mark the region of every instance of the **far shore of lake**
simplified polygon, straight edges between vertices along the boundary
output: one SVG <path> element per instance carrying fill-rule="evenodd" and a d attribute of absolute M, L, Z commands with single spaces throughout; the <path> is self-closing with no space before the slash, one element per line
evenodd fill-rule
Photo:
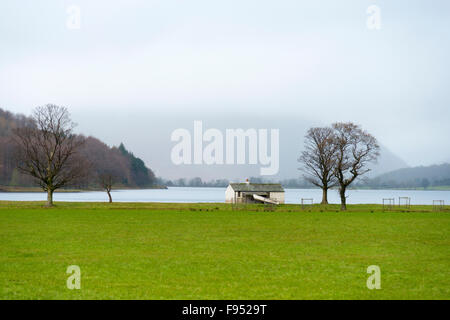
<path fill-rule="evenodd" d="M 349 190 L 370 190 L 379 191 L 383 190 L 388 191 L 388 190 L 397 191 L 450 191 L 450 186 L 442 186 L 438 187 L 418 188 L 377 188 L 355 187 L 347 189 Z M 44 192 L 42 188 L 36 187 L 26 187 L 4 186 L 0 186 L 0 193 L 39 193 Z M 66 188 L 62 189 L 57 189 L 54 193 L 74 193 L 87 192 L 104 191 L 103 189 L 99 188 L 75 189 L 77 188 Z M 154 190 L 168 189 L 170 187 L 158 185 L 156 186 L 151 186 L 139 188 L 127 187 L 121 186 L 113 187 L 113 190 L 117 191 L 124 190 L 143 190 L 156 189 Z M 301 188 L 299 187 L 284 187 L 284 189 L 290 189 L 305 190 L 318 189 L 320 188 L 306 187 Z M 224 187 L 211 187 L 207 186 L 203 187 L 200 186 L 196 187 L 192 187 L 186 186 L 186 188 L 226 188 Z M 180 186 L 169 186 L 172 188 L 185 188 Z M 331 192 L 337 189 L 331 188 L 330 191 Z"/>
<path fill-rule="evenodd" d="M 11 193 L 39 193 L 44 192 L 42 188 L 38 187 L 24 187 L 4 186 L 0 186 L 0 192 Z M 104 191 L 103 189 L 99 188 L 76 189 L 74 188 L 66 188 L 60 189 L 55 190 L 55 193 L 74 193 L 87 192 L 100 191 Z M 143 188 L 121 187 L 114 188 L 114 190 L 134 190 L 157 189 L 167 189 L 167 186 L 150 186 Z"/>

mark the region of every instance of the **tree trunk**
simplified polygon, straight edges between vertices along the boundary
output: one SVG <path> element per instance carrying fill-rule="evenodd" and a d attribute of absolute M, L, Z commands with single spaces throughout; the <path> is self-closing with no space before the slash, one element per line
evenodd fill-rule
<path fill-rule="evenodd" d="M 346 195 L 345 197 L 346 188 L 342 187 L 339 190 L 341 201 L 341 211 L 345 211 L 347 210 L 346 203 Z"/>
<path fill-rule="evenodd" d="M 327 195 L 328 191 L 328 188 L 327 187 L 323 187 L 322 189 L 323 193 L 322 200 L 321 204 L 323 205 L 327 205 L 328 203 Z"/>
<path fill-rule="evenodd" d="M 109 203 L 112 203 L 112 197 L 110 193 L 110 190 L 107 190 L 107 192 L 109 199 Z"/>
<path fill-rule="evenodd" d="M 49 189 L 47 191 L 47 205 L 48 207 L 52 207 L 53 205 L 53 190 Z"/>

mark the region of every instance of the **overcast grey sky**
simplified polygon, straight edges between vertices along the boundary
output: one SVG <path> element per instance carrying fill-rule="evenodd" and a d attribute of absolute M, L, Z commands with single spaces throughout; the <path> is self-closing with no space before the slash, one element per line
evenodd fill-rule
<path fill-rule="evenodd" d="M 16 112 L 29 113 L 34 106 L 51 103 L 68 106 L 82 132 L 96 136 L 110 144 L 117 144 L 124 141 L 151 166 L 158 160 L 150 151 L 171 143 L 167 133 L 181 125 L 192 127 L 191 114 L 207 119 L 220 118 L 222 114 L 238 116 L 251 122 L 254 114 L 268 119 L 277 114 L 273 127 L 283 127 L 283 120 L 302 123 L 301 131 L 291 133 L 293 143 L 300 147 L 303 134 L 308 125 L 327 124 L 334 121 L 355 121 L 375 135 L 380 142 L 411 165 L 426 165 L 450 160 L 448 141 L 450 134 L 450 62 L 450 1 L 389 0 L 253 1 L 195 1 L 79 0 L 63 1 L 1 0 L 0 8 L 0 107 Z M 381 10 L 381 30 L 369 30 L 366 25 L 369 5 L 377 5 Z M 81 11 L 81 29 L 71 29 L 66 26 L 68 16 L 67 7 L 77 5 Z M 177 118 L 176 123 L 164 122 L 165 128 L 158 137 L 158 118 Z M 224 127 L 234 126 L 229 121 Z"/>

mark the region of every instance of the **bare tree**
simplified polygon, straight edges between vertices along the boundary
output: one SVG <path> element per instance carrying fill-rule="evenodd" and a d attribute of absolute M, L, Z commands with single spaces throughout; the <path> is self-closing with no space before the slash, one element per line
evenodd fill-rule
<path fill-rule="evenodd" d="M 53 192 L 71 183 L 76 183 L 77 179 L 81 178 L 87 174 L 87 162 L 77 152 L 85 139 L 72 133 L 75 125 L 71 120 L 67 108 L 50 104 L 35 108 L 32 117 L 34 123 L 14 129 L 13 134 L 13 139 L 17 147 L 17 166 L 20 171 L 26 174 L 31 175 L 47 194 L 47 206 L 53 206 Z"/>
<path fill-rule="evenodd" d="M 112 188 L 115 182 L 116 177 L 115 176 L 115 175 L 109 172 L 106 172 L 99 174 L 99 182 L 101 186 L 107 193 L 109 199 L 109 203 L 112 203 L 112 198 L 111 194 Z"/>
<path fill-rule="evenodd" d="M 372 135 L 361 129 L 361 127 L 353 123 L 349 122 L 347 123 L 334 123 L 332 126 L 335 133 L 334 143 L 337 149 L 334 173 L 339 185 L 339 192 L 341 200 L 341 210 L 346 210 L 346 190 L 351 183 L 357 178 L 369 172 L 368 164 L 376 161 L 379 155 L 379 146 L 376 139 Z"/>
<path fill-rule="evenodd" d="M 107 159 L 110 160 L 106 163 L 103 163 L 102 167 L 98 169 L 97 180 L 100 185 L 106 192 L 108 196 L 109 203 L 112 203 L 112 197 L 111 192 L 114 184 L 121 180 L 121 173 L 119 169 L 114 165 L 114 159 Z"/>
<path fill-rule="evenodd" d="M 91 172 L 89 182 L 92 185 L 99 185 L 108 194 L 109 202 L 112 203 L 112 197 L 111 192 L 115 183 L 128 181 L 129 174 L 128 173 L 127 160 L 117 148 L 111 148 L 104 143 L 93 137 L 87 137 L 83 146 L 81 149 L 81 154 L 85 155 L 85 157 L 89 159 Z"/>
<path fill-rule="evenodd" d="M 334 144 L 334 133 L 333 129 L 326 127 L 315 127 L 309 129 L 305 137 L 305 149 L 298 160 L 303 166 L 299 169 L 303 171 L 303 175 L 305 179 L 316 186 L 321 188 L 323 192 L 322 200 L 321 204 L 328 204 L 328 190 L 332 187 L 336 185 L 336 178 L 333 174 L 333 170 L 336 162 L 336 147 Z"/>

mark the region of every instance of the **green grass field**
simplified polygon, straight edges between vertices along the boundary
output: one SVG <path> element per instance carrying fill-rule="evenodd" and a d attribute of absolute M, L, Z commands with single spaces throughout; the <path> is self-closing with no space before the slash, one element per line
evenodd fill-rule
<path fill-rule="evenodd" d="M 434 213 L 430 207 L 423 206 L 395 212 L 382 212 L 381 207 L 373 205 L 351 205 L 348 212 L 339 212 L 337 206 L 316 206 L 303 210 L 297 205 L 282 205 L 273 212 L 266 212 L 262 206 L 250 206 L 233 211 L 228 204 L 142 204 L 58 203 L 56 208 L 43 208 L 41 203 L 26 203 L 0 202 L 0 299 L 450 299 L 450 209 Z M 66 286 L 68 265 L 78 265 L 81 269 L 81 290 L 69 290 Z M 369 265 L 378 265 L 381 269 L 381 290 L 369 290 L 366 286 Z"/>

